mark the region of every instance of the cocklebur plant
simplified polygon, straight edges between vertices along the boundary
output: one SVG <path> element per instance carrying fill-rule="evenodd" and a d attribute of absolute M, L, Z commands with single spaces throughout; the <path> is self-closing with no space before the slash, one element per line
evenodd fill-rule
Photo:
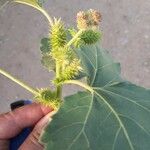
<path fill-rule="evenodd" d="M 41 142 L 43 142 L 47 150 L 150 150 L 150 90 L 133 84 L 121 78 L 120 73 L 120 64 L 113 61 L 106 51 L 101 48 L 99 42 L 101 38 L 101 33 L 99 28 L 99 24 L 101 20 L 101 16 L 99 12 L 91 9 L 87 11 L 82 11 L 77 14 L 77 28 L 67 28 L 61 19 L 51 18 L 36 0 L 16 0 L 16 2 L 31 6 L 42 12 L 47 19 L 50 27 L 50 31 L 48 37 L 41 39 L 41 51 L 42 57 L 41 61 L 44 67 L 50 71 L 54 71 L 56 75 L 52 81 L 56 88 L 53 91 L 49 86 L 48 88 L 34 89 L 24 83 L 13 77 L 2 69 L 0 69 L 0 73 L 4 75 L 20 85 L 29 91 L 34 94 L 35 101 L 54 108 L 57 112 L 53 117 L 53 119 L 44 130 L 41 134 Z M 62 89 L 64 84 L 75 84 L 81 86 L 84 90 L 76 93 L 76 94 L 63 98 L 62 95 Z M 85 82 L 80 82 L 83 77 Z"/>

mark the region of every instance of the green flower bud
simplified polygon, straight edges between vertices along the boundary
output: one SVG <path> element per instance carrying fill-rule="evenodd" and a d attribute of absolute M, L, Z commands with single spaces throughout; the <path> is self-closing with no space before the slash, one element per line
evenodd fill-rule
<path fill-rule="evenodd" d="M 51 54 L 52 58 L 56 60 L 58 62 L 65 65 L 68 64 L 70 59 L 69 59 L 72 55 L 72 53 L 69 48 L 68 48 L 62 47 L 64 48 L 52 49 Z"/>
<path fill-rule="evenodd" d="M 44 89 L 40 89 L 39 92 L 40 94 L 35 96 L 35 99 L 40 103 L 44 105 L 52 107 L 54 109 L 58 109 L 60 107 L 61 101 L 60 99 L 56 98 L 56 92 L 49 90 L 51 89 L 45 88 Z"/>
<path fill-rule="evenodd" d="M 57 49 L 61 47 L 65 47 L 64 46 L 66 43 L 67 36 L 66 35 L 66 31 L 63 24 L 60 19 L 58 20 L 54 18 L 54 23 L 51 28 L 51 32 L 50 36 L 52 49 Z"/>
<path fill-rule="evenodd" d="M 98 30 L 88 29 L 90 30 L 85 30 L 81 35 L 81 37 L 80 37 L 82 41 L 86 44 L 93 44 L 97 42 L 99 39 L 100 41 L 101 36 L 101 32 L 97 31 Z"/>
<path fill-rule="evenodd" d="M 80 65 L 80 60 L 79 60 L 76 58 L 74 58 L 69 65 L 67 65 L 65 69 L 60 76 L 60 77 L 55 79 L 54 82 L 56 84 L 60 84 L 66 80 L 68 80 L 72 79 L 79 74 L 79 73 L 82 69 Z"/>

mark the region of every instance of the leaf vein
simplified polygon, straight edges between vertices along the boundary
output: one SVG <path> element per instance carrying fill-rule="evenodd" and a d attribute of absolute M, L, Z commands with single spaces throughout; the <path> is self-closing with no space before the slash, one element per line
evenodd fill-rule
<path fill-rule="evenodd" d="M 125 97 L 122 95 L 116 93 L 109 90 L 100 89 L 100 90 L 111 93 L 115 95 L 123 98 L 131 102 L 132 103 L 136 104 L 137 105 L 147 111 L 150 112 L 150 110 L 144 106 L 129 98 Z"/>
<path fill-rule="evenodd" d="M 74 123 L 64 126 L 56 130 L 52 135 L 52 136 L 59 132 L 63 129 L 69 127 L 80 124 L 83 124 L 83 122 L 74 122 Z"/>
<path fill-rule="evenodd" d="M 111 109 L 119 123 L 123 130 L 126 138 L 128 142 L 131 149 L 132 150 L 134 150 L 134 148 L 129 136 L 127 131 L 125 127 L 122 122 L 122 121 L 117 113 L 114 109 L 107 101 L 106 99 L 105 101 L 105 98 L 95 91 L 94 91 L 97 96 L 101 98 L 99 99 L 102 99 L 105 104 Z"/>
<path fill-rule="evenodd" d="M 114 140 L 112 147 L 112 150 L 114 150 L 117 139 L 121 129 L 121 125 L 116 132 Z"/>
<path fill-rule="evenodd" d="M 92 109 L 93 99 L 94 101 L 94 95 L 92 95 L 92 99 L 90 104 L 89 109 L 85 118 L 85 120 L 83 124 L 83 127 L 82 127 L 80 132 L 79 133 L 68 147 L 67 150 L 71 150 L 70 149 L 72 146 L 80 136 L 83 132 L 88 119 L 88 117 Z"/>
<path fill-rule="evenodd" d="M 149 136 L 150 136 L 150 131 L 148 131 L 139 123 L 134 119 L 130 117 L 126 116 L 122 114 L 120 114 L 118 115 L 126 118 L 132 121 L 138 126 Z"/>

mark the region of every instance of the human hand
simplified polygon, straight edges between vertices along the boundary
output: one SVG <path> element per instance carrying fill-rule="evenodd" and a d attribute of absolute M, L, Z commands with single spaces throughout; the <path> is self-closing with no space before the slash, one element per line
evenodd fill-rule
<path fill-rule="evenodd" d="M 43 106 L 39 104 L 34 103 L 29 105 L 28 105 L 15 109 L 15 110 L 8 113 L 2 114 L 0 116 L 0 149 L 3 150 L 9 150 L 9 139 L 14 137 L 21 132 L 23 128 L 34 126 L 34 128 L 33 130 L 24 142 L 20 147 L 19 150 L 43 150 L 44 146 L 39 142 L 39 137 L 43 128 L 45 127 L 50 120 L 50 116 L 51 117 L 53 113 L 51 108 Z"/>

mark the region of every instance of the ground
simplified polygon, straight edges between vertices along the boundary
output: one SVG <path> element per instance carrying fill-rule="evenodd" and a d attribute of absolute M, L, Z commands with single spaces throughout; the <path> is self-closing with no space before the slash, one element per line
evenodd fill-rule
<path fill-rule="evenodd" d="M 150 0 L 82 0 L 67 0 L 63 1 L 57 0 L 46 0 L 48 1 L 45 6 L 47 11 L 53 16 L 57 17 L 61 17 L 68 26 L 73 25 L 75 26 L 75 17 L 77 12 L 81 10 L 86 10 L 90 8 L 96 9 L 101 11 L 103 18 L 101 25 L 101 27 L 103 34 L 103 38 L 101 44 L 104 48 L 108 50 L 112 56 L 116 61 L 121 63 L 122 71 L 122 76 L 127 80 L 131 81 L 136 84 L 149 88 L 150 88 Z M 54 75 L 41 67 L 40 60 L 40 53 L 39 49 L 40 45 L 39 43 L 41 38 L 48 35 L 48 25 L 46 20 L 40 13 L 29 7 L 23 5 L 11 4 L 4 7 L 0 12 L 0 67 L 6 70 L 12 74 L 35 87 L 47 87 L 52 76 Z M 0 75 L 0 112 L 4 112 L 9 110 L 9 104 L 14 101 L 20 99 L 31 99 L 32 95 L 11 81 Z M 71 88 L 66 87 L 64 91 L 65 95 L 72 93 L 78 88 L 73 86 Z"/>

